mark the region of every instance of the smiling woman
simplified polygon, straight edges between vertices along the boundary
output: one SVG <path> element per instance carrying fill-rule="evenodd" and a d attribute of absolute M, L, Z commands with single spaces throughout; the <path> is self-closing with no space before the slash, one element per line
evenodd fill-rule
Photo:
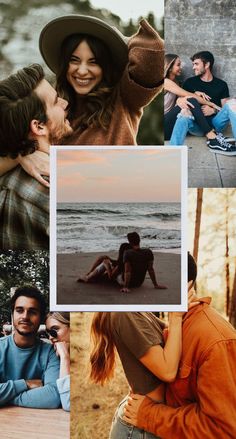
<path fill-rule="evenodd" d="M 164 49 L 162 39 L 146 20 L 141 20 L 138 32 L 129 39 L 123 36 L 117 29 L 105 22 L 95 17 L 79 15 L 71 15 L 57 18 L 48 23 L 41 32 L 39 44 L 41 53 L 47 65 L 56 75 L 57 83 L 56 87 L 60 96 L 68 100 L 69 104 L 69 117 L 75 132 L 68 143 L 78 145 L 135 145 L 138 130 L 143 110 L 162 89 L 163 77 L 163 57 Z"/>

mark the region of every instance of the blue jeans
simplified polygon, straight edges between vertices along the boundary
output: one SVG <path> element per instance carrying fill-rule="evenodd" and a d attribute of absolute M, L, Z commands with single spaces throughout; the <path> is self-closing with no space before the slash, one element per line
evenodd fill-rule
<path fill-rule="evenodd" d="M 188 132 L 193 135 L 200 136 L 204 135 L 195 121 L 192 117 L 182 115 L 180 112 L 175 124 L 170 141 L 170 145 L 184 145 L 186 136 Z M 213 127 L 219 132 L 225 129 L 229 122 L 231 125 L 234 137 L 236 138 L 236 99 L 232 99 L 227 102 L 219 112 L 212 118 L 211 122 Z"/>
<path fill-rule="evenodd" d="M 158 437 L 152 434 L 133 426 L 122 419 L 124 406 L 126 402 L 128 397 L 125 397 L 121 402 L 118 407 L 114 416 L 112 423 L 109 439 L 158 439 Z"/>

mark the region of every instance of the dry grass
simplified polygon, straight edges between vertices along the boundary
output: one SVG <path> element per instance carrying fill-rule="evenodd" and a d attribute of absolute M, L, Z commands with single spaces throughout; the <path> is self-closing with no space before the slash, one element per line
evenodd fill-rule
<path fill-rule="evenodd" d="M 71 410 L 71 439 L 108 439 L 110 427 L 115 410 L 119 402 L 128 392 L 128 385 L 124 375 L 122 367 L 118 359 L 115 375 L 109 384 L 102 387 L 91 383 L 88 378 L 89 372 L 90 333 L 90 327 L 93 313 L 75 313 L 71 314 Z M 99 408 L 93 408 L 93 404 L 97 404 Z"/>

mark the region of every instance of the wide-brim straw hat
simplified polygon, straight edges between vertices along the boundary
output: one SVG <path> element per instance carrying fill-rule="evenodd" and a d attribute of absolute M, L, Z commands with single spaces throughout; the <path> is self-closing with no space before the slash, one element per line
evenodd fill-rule
<path fill-rule="evenodd" d="M 60 61 L 61 47 L 64 40 L 68 37 L 75 34 L 87 34 L 98 38 L 103 41 L 110 51 L 114 64 L 119 71 L 123 71 L 128 61 L 128 49 L 125 37 L 114 27 L 95 17 L 82 15 L 69 15 L 56 18 L 51 21 L 45 26 L 41 32 L 39 40 L 39 46 L 42 57 L 49 68 L 55 73 L 57 73 L 60 65 Z"/>

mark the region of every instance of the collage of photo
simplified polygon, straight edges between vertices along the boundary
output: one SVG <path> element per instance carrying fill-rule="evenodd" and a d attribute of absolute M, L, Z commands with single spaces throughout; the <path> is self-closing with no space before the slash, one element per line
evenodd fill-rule
<path fill-rule="evenodd" d="M 114 2 L 107 0 L 23 0 L 4 1 L 0 3 L 1 18 L 0 47 L 0 411 L 1 439 L 125 439 L 236 439 L 236 94 L 236 0 L 147 0 L 144 4 L 133 0 Z"/>

